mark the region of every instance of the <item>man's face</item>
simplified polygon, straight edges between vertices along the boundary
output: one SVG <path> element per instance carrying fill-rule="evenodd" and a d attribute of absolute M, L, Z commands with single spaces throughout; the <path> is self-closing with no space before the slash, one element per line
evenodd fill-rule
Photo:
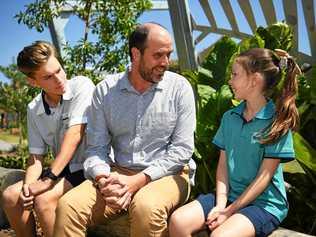
<path fill-rule="evenodd" d="M 139 52 L 140 56 L 138 64 L 138 71 L 142 78 L 146 81 L 153 83 L 157 83 L 162 80 L 165 71 L 167 70 L 170 63 L 170 55 L 173 50 L 172 45 L 172 41 L 169 35 L 165 34 L 160 35 L 149 35 L 146 43 L 146 47 L 143 53 Z"/>
<path fill-rule="evenodd" d="M 33 83 L 37 86 L 41 88 L 48 94 L 57 95 L 61 95 L 65 93 L 66 89 L 66 75 L 63 69 L 57 59 L 53 56 L 51 56 L 48 60 L 46 64 L 42 65 L 39 69 L 40 70 L 35 71 L 34 74 L 33 78 L 31 79 Z"/>

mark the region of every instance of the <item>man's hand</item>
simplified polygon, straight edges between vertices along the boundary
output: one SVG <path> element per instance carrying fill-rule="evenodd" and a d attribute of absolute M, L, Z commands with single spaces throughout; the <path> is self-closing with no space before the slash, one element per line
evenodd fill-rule
<path fill-rule="evenodd" d="M 19 197 L 21 202 L 22 202 L 23 208 L 26 210 L 31 210 L 33 208 L 33 204 L 34 196 L 30 194 L 29 187 L 29 185 L 27 184 L 23 184 L 21 192 Z"/>
<path fill-rule="evenodd" d="M 109 175 L 104 177 L 99 178 L 97 184 L 97 186 L 105 201 L 107 206 L 111 207 L 113 209 L 118 211 L 127 208 L 131 200 L 131 195 L 132 194 L 128 193 L 127 185 L 120 180 L 118 175 L 112 174 Z"/>
<path fill-rule="evenodd" d="M 40 179 L 33 183 L 29 185 L 29 191 L 32 196 L 35 196 L 40 194 L 48 190 L 54 185 L 54 181 L 48 178 L 43 178 L 45 179 Z"/>
<path fill-rule="evenodd" d="M 140 189 L 148 183 L 150 182 L 150 178 L 145 174 L 141 172 L 137 173 L 138 174 L 127 176 L 129 175 L 119 175 L 118 179 L 119 177 L 120 182 L 127 185 L 128 191 L 130 193 L 133 195 Z"/>
<path fill-rule="evenodd" d="M 150 178 L 146 175 L 141 172 L 134 175 L 124 175 L 120 174 L 120 175 L 111 174 L 108 176 L 102 177 L 98 179 L 97 185 L 107 205 L 115 210 L 119 210 L 126 209 L 129 205 L 132 197 L 138 190 L 144 186 L 149 182 L 150 182 Z"/>

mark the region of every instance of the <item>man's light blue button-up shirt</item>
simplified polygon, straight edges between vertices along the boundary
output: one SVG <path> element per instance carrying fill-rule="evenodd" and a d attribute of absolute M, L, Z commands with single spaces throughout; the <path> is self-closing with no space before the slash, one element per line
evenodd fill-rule
<path fill-rule="evenodd" d="M 93 98 L 91 109 L 88 118 L 88 147 L 86 151 L 86 160 L 84 164 L 85 176 L 89 179 L 94 179 L 97 175 L 110 173 L 110 163 L 114 162 L 119 166 L 138 171 L 142 171 L 153 180 L 179 172 L 188 163 L 192 174 L 195 169 L 195 164 L 191 158 L 194 147 L 194 131 L 196 122 L 195 113 L 195 103 L 192 88 L 186 79 L 177 74 L 166 71 L 161 82 L 154 85 L 142 94 L 135 90 L 129 81 L 127 72 L 107 76 L 102 82 L 97 85 Z M 110 150 L 112 146 L 114 153 L 114 158 L 110 159 Z"/>

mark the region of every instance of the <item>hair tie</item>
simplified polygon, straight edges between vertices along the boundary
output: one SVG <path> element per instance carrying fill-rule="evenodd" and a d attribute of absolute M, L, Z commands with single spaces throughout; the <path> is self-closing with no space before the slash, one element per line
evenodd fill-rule
<path fill-rule="evenodd" d="M 290 57 L 288 53 L 285 51 L 281 49 L 276 49 L 274 50 L 277 55 L 279 58 L 279 65 L 278 65 L 281 70 L 287 69 L 287 64 L 289 56 Z"/>
<path fill-rule="evenodd" d="M 293 59 L 293 57 L 291 56 L 285 51 L 281 49 L 276 49 L 274 50 L 277 55 L 280 59 L 279 61 L 279 65 L 278 65 L 281 70 L 287 69 L 288 65 L 288 59 Z M 293 61 L 295 65 L 295 70 L 296 70 L 298 74 L 302 74 L 301 70 L 300 68 L 294 60 Z"/>

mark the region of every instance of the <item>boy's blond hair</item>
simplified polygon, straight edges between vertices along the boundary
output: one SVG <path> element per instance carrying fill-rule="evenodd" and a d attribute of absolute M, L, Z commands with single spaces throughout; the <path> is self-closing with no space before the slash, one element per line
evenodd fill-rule
<path fill-rule="evenodd" d="M 34 72 L 38 70 L 43 64 L 47 63 L 48 59 L 52 56 L 55 56 L 57 59 L 57 52 L 54 46 L 48 42 L 42 41 L 35 41 L 35 42 L 28 46 L 24 47 L 22 51 L 18 54 L 17 61 L 17 65 L 19 70 L 27 76 L 29 77 L 33 77 L 34 76 Z"/>

